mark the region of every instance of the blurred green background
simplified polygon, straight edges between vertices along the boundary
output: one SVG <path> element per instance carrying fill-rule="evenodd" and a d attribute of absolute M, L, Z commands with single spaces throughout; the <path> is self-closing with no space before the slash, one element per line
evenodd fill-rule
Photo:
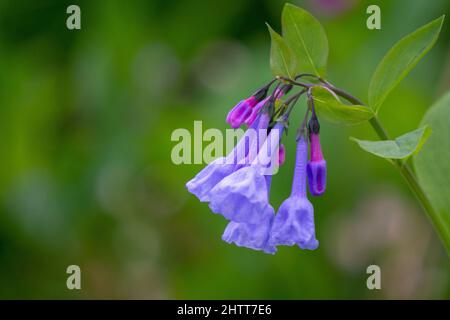
<path fill-rule="evenodd" d="M 204 165 L 174 165 L 171 161 L 171 132 L 177 128 L 193 129 L 193 120 L 203 120 L 203 128 L 227 128 L 224 119 L 229 108 L 272 77 L 268 63 L 270 42 L 265 21 L 280 32 L 280 15 L 284 1 L 266 0 L 112 1 L 43 1 L 0 0 L 0 298 L 137 298 L 141 299 L 246 298 L 300 299 L 307 298 L 368 299 L 391 298 L 450 298 L 449 260 L 425 216 L 400 176 L 387 162 L 363 152 L 348 139 L 349 135 L 365 139 L 376 139 L 369 125 L 342 127 L 322 122 L 322 146 L 329 168 L 328 190 L 322 198 L 314 198 L 319 249 L 312 252 L 286 247 L 273 256 L 226 244 L 220 238 L 227 222 L 186 191 L 184 184 L 201 169 Z M 448 0 L 397 0 L 393 1 L 311 0 L 291 2 L 313 12 L 324 25 L 330 42 L 329 80 L 366 101 L 370 76 L 383 55 L 398 39 L 438 16 L 450 12 Z M 392 135 L 396 136 L 414 129 L 431 103 L 450 87 L 450 26 L 448 17 L 436 46 L 387 100 L 379 115 Z M 294 158 L 294 128 L 286 139 L 287 161 L 273 181 L 271 200 L 275 208 L 289 195 Z M 66 28 L 66 8 L 70 3 L 81 6 L 82 30 L 72 32 Z M 382 291 L 366 289 L 366 267 L 371 264 L 380 265 L 382 272 Z M 80 265 L 82 272 L 82 291 L 66 289 L 66 267 L 72 264 Z M 381 6 L 382 30 L 366 29 L 366 8 L 370 3 Z"/>

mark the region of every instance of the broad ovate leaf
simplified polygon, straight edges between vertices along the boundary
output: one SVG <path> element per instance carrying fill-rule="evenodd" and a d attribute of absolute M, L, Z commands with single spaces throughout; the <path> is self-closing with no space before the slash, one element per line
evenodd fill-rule
<path fill-rule="evenodd" d="M 359 105 L 347 105 L 340 101 L 339 98 L 327 89 L 320 86 L 315 86 L 312 90 L 315 110 L 319 117 L 319 119 L 325 119 L 331 122 L 341 124 L 352 125 L 364 122 L 372 118 L 374 115 L 373 111 L 367 107 Z"/>
<path fill-rule="evenodd" d="M 276 76 L 286 77 L 292 79 L 295 75 L 295 69 L 297 64 L 296 59 L 290 47 L 286 43 L 284 39 L 267 24 L 268 29 L 271 37 L 270 64 L 273 74 Z"/>
<path fill-rule="evenodd" d="M 428 111 L 421 122 L 422 125 L 427 125 L 434 131 L 420 153 L 413 157 L 413 162 L 418 180 L 425 193 L 431 202 L 437 216 L 436 219 L 441 221 L 439 223 L 445 226 L 446 232 L 443 236 L 446 241 L 450 241 L 450 142 L 450 90 L 445 95 L 434 104 Z"/>
<path fill-rule="evenodd" d="M 369 87 L 369 105 L 376 113 L 388 95 L 397 85 L 412 69 L 420 60 L 433 46 L 437 40 L 444 20 L 444 15 L 418 29 L 405 37 L 395 44 L 387 53 L 377 67 L 372 77 Z"/>
<path fill-rule="evenodd" d="M 326 34 L 320 22 L 309 13 L 302 9 L 291 4 L 285 4 L 282 14 L 282 26 L 283 36 L 287 43 L 292 49 L 298 61 L 296 73 L 312 73 L 318 76 L 324 76 L 326 72 L 326 68 L 329 48 Z"/>
<path fill-rule="evenodd" d="M 419 152 L 422 147 L 431 133 L 431 129 L 427 126 L 423 126 L 423 127 L 403 135 L 393 140 L 370 141 L 357 139 L 352 137 L 350 139 L 354 141 L 364 150 L 377 156 L 388 159 L 401 159 L 405 160 L 414 154 Z"/>

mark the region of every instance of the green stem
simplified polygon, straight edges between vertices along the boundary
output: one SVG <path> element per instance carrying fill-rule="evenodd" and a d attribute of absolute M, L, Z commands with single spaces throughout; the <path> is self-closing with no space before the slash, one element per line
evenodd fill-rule
<path fill-rule="evenodd" d="M 432 223 L 440 238 L 443 243 L 448 255 L 450 256 L 450 235 L 447 228 L 445 223 L 440 217 L 434 209 L 432 205 L 419 184 L 410 167 L 407 165 L 398 161 L 397 161 L 395 165 L 399 170 L 402 175 L 408 183 L 411 189 L 421 204 L 423 209 L 427 214 Z"/>
<path fill-rule="evenodd" d="M 431 221 L 440 238 L 443 243 L 448 255 L 450 255 L 450 235 L 445 224 L 434 209 L 422 188 L 419 184 L 409 165 L 401 160 L 395 159 L 392 162 L 399 171 L 406 181 L 409 187 L 421 205 L 421 206 Z M 389 135 L 376 116 L 374 116 L 369 122 L 381 140 L 389 140 Z M 337 94 L 353 104 L 364 105 L 362 101 L 342 90 L 331 86 L 328 87 Z"/>

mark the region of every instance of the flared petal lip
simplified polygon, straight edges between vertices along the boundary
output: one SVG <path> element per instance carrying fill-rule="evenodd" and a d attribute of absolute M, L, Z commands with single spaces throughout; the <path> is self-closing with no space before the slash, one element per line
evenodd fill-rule
<path fill-rule="evenodd" d="M 283 202 L 280 207 L 273 223 L 268 244 L 272 246 L 277 246 L 279 245 L 290 246 L 296 245 L 303 249 L 315 250 L 318 246 L 318 242 L 315 237 L 314 214 L 312 205 L 306 197 L 291 196 Z"/>

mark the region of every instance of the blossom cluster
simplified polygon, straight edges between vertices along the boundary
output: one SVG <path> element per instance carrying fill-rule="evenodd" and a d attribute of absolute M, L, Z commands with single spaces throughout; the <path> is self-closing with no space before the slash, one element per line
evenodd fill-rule
<path fill-rule="evenodd" d="M 229 221 L 222 236 L 223 241 L 274 255 L 280 245 L 291 246 L 296 245 L 302 249 L 315 250 L 319 244 L 315 234 L 314 209 L 307 197 L 307 187 L 312 196 L 319 196 L 324 193 L 326 186 L 326 162 L 323 157 L 319 136 L 320 127 L 309 90 L 304 90 L 282 101 L 294 85 L 280 81 L 272 93 L 268 94 L 270 88 L 275 81 L 280 79 L 275 79 L 248 98 L 241 101 L 229 111 L 226 120 L 234 129 L 244 125 L 248 127 L 244 135 L 233 150 L 225 157 L 219 158 L 209 164 L 186 184 L 187 189 L 202 202 L 207 202 L 212 212 L 221 215 Z M 282 165 L 285 158 L 285 148 L 281 141 L 283 134 L 286 130 L 291 111 L 301 95 L 308 92 L 308 105 L 305 117 L 296 136 L 296 155 L 291 194 L 280 206 L 276 212 L 269 200 L 271 182 L 275 166 Z M 253 130 L 259 134 L 251 134 Z"/>

